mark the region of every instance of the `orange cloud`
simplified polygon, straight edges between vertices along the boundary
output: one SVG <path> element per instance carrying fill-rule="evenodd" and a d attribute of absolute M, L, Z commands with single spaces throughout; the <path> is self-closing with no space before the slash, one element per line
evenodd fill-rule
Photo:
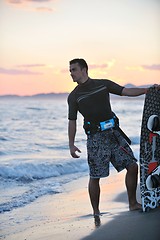
<path fill-rule="evenodd" d="M 126 67 L 127 70 L 139 71 L 150 70 L 158 70 L 159 72 L 160 68 L 160 64 L 153 64 L 151 65 L 146 65 L 136 66 Z"/>
<path fill-rule="evenodd" d="M 22 4 L 26 2 L 40 3 L 47 2 L 55 2 L 55 0 L 6 0 L 6 2 L 13 4 Z"/>
<path fill-rule="evenodd" d="M 23 65 L 18 65 L 15 67 L 25 68 L 29 68 L 42 67 L 46 67 L 46 64 L 21 64 Z"/>
<path fill-rule="evenodd" d="M 108 73 L 109 69 L 110 69 L 115 66 L 116 60 L 114 59 L 111 60 L 105 63 L 101 64 L 89 64 L 89 69 L 92 77 L 97 78 L 97 77 L 104 78 L 105 78 Z"/>
<path fill-rule="evenodd" d="M 126 70 L 133 71 L 144 71 L 143 67 L 141 66 L 128 66 L 127 65 Z"/>
<path fill-rule="evenodd" d="M 116 61 L 114 60 L 116 59 L 113 59 L 107 62 L 108 63 L 98 64 L 89 64 L 89 69 L 92 69 L 90 70 L 95 69 L 102 69 L 100 70 L 105 69 L 109 69 L 114 66 Z"/>
<path fill-rule="evenodd" d="M 59 0 L 5 0 L 7 3 L 15 7 L 22 8 L 26 10 L 32 11 L 45 12 L 52 12 L 54 11 L 53 4 Z M 43 7 L 42 5 L 43 3 Z"/>
<path fill-rule="evenodd" d="M 0 68 L 0 74 L 15 75 L 42 75 L 44 74 L 40 72 L 36 72 L 30 71 L 26 69 L 22 70 L 16 69 L 12 69 Z"/>
<path fill-rule="evenodd" d="M 41 12 L 51 12 L 55 11 L 51 8 L 43 7 L 38 7 L 40 8 L 36 8 L 35 10 Z"/>
<path fill-rule="evenodd" d="M 154 64 L 152 65 L 142 65 L 143 70 L 144 69 L 151 70 L 160 70 L 160 64 Z"/>

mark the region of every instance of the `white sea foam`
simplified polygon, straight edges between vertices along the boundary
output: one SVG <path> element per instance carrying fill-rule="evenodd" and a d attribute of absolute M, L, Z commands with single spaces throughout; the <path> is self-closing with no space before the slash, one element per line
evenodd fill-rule
<path fill-rule="evenodd" d="M 85 160 L 75 160 L 77 161 L 73 161 L 61 163 L 34 163 L 30 163 L 10 164 L 0 165 L 0 175 L 1 179 L 7 180 L 8 179 L 18 181 L 22 181 L 23 183 L 32 181 L 45 179 L 53 177 L 58 177 L 64 175 L 87 171 L 87 164 Z"/>

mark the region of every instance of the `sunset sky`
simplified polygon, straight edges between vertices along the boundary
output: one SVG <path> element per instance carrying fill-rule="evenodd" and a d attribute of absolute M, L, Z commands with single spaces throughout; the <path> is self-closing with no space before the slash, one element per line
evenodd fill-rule
<path fill-rule="evenodd" d="M 127 83 L 131 83 L 136 85 L 160 83 L 160 0 L 0 0 L 0 95 L 8 94 L 29 95 L 38 93 L 63 92 L 70 92 L 76 85 L 73 83 L 69 73 L 69 60 L 79 57 L 87 60 L 89 67 L 89 76 L 93 78 L 103 78 L 110 79 L 122 85 Z"/>

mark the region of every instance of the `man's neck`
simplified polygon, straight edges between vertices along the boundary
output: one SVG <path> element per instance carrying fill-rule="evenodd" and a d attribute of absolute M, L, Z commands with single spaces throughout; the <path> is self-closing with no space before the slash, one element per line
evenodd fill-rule
<path fill-rule="evenodd" d="M 81 79 L 80 83 L 78 84 L 83 84 L 88 81 L 89 77 L 88 76 L 85 78 Z"/>

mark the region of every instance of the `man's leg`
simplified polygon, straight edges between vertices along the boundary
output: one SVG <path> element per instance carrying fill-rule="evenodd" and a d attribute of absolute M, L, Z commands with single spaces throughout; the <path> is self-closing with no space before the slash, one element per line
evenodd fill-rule
<path fill-rule="evenodd" d="M 138 166 L 135 162 L 135 164 L 132 164 L 128 167 L 127 168 L 126 179 L 125 180 L 128 196 L 129 204 L 129 208 L 131 211 L 141 209 L 141 203 L 140 205 L 137 201 L 136 194 L 137 185 L 138 171 Z"/>
<path fill-rule="evenodd" d="M 93 212 L 94 216 L 95 214 L 99 214 L 100 213 L 99 209 L 100 193 L 100 189 L 99 180 L 100 180 L 99 178 L 95 179 L 96 178 L 90 178 L 88 187 L 90 199 L 93 210 Z"/>

